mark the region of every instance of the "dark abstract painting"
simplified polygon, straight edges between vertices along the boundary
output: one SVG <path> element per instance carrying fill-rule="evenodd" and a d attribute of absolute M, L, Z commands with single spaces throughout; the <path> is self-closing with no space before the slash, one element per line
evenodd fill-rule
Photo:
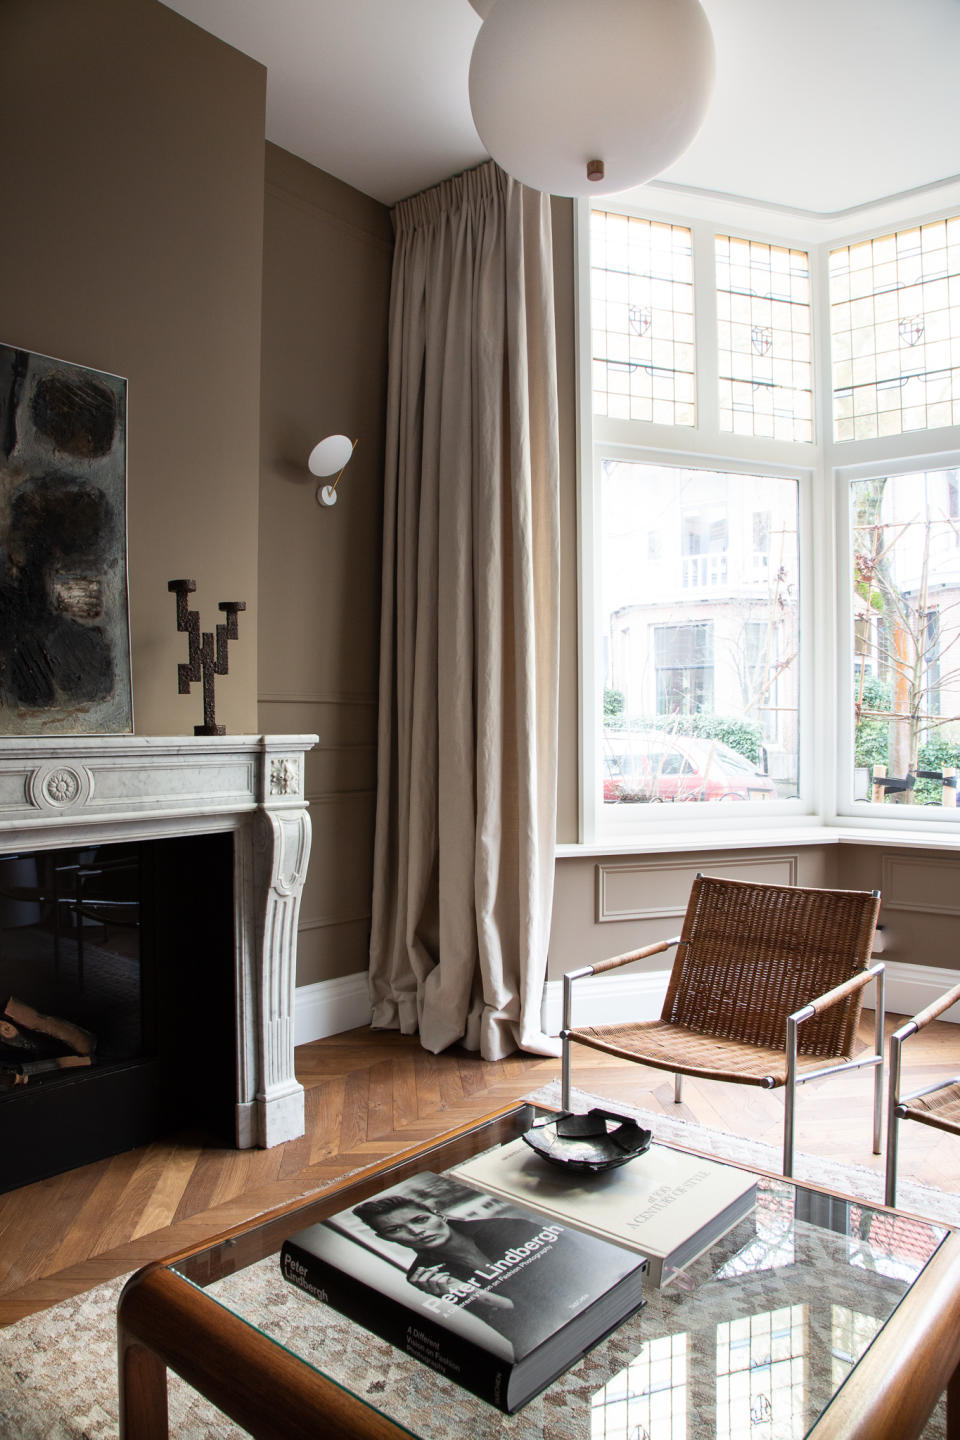
<path fill-rule="evenodd" d="M 118 733 L 133 729 L 126 566 L 126 381 L 119 377 L 0 344 L 0 734 L 17 735 Z"/>

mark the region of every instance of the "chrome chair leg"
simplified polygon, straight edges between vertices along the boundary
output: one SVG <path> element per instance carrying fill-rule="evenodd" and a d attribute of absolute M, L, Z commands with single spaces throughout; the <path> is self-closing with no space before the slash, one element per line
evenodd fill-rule
<path fill-rule="evenodd" d="M 569 1111 L 570 1107 L 571 1083 L 571 1043 L 565 1030 L 561 1035 L 562 1043 L 561 1072 L 561 1107 L 563 1111 Z"/>
<path fill-rule="evenodd" d="M 884 1204 L 893 1207 L 896 1203 L 896 1192 L 898 1157 L 899 1125 L 898 1107 L 901 1069 L 901 1057 L 902 1037 L 896 1032 L 891 1036 L 890 1045 L 889 1078 L 889 1094 L 887 1114 L 887 1145 L 885 1175 L 885 1189 Z"/>
<path fill-rule="evenodd" d="M 874 1075 L 874 1116 L 873 1153 L 877 1155 L 881 1154 L 882 1118 L 884 1099 L 885 997 L 885 972 L 881 969 L 876 977 L 877 987 L 875 1017 L 875 1041 L 874 1052 L 879 1058 Z"/>
<path fill-rule="evenodd" d="M 787 1072 L 785 1098 L 783 1155 L 783 1173 L 785 1177 L 793 1177 L 794 1153 L 795 1113 L 797 1088 L 797 1036 L 798 1018 L 796 1014 L 787 1018 L 786 1034 Z"/>

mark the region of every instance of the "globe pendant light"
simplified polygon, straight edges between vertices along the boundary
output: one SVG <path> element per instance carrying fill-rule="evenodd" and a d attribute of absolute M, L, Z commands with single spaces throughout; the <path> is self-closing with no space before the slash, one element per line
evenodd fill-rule
<path fill-rule="evenodd" d="M 593 196 L 618 192 L 646 182 L 672 164 L 692 142 L 703 120 L 714 84 L 715 56 L 712 32 L 698 0 L 470 0 L 485 18 L 475 41 L 469 73 L 469 93 L 474 122 L 488 152 L 510 176 L 530 186 L 560 196 Z"/>

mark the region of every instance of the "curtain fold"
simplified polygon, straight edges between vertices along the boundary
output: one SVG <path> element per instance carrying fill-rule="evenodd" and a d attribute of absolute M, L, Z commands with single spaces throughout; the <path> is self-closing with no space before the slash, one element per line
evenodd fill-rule
<path fill-rule="evenodd" d="M 541 1007 L 553 896 L 558 709 L 559 469 L 550 201 L 488 163 L 396 206 L 389 342 L 377 796 L 370 982 L 374 1026 L 419 1033 L 423 1046 L 435 1053 L 458 1041 L 492 1060 L 520 1049 L 556 1055 L 559 1043 L 542 1032 Z"/>

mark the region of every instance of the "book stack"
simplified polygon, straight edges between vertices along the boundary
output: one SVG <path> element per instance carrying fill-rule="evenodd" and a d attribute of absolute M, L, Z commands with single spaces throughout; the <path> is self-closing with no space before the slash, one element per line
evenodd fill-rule
<path fill-rule="evenodd" d="M 281 1249 L 282 1274 L 291 1283 L 507 1413 L 517 1411 L 642 1306 L 644 1273 L 651 1269 L 657 1285 L 664 1283 L 747 1212 L 756 1197 L 752 1178 L 725 1165 L 657 1147 L 624 1166 L 599 1176 L 570 1175 L 547 1164 L 518 1140 L 443 1174 L 421 1173 L 288 1238 Z"/>

